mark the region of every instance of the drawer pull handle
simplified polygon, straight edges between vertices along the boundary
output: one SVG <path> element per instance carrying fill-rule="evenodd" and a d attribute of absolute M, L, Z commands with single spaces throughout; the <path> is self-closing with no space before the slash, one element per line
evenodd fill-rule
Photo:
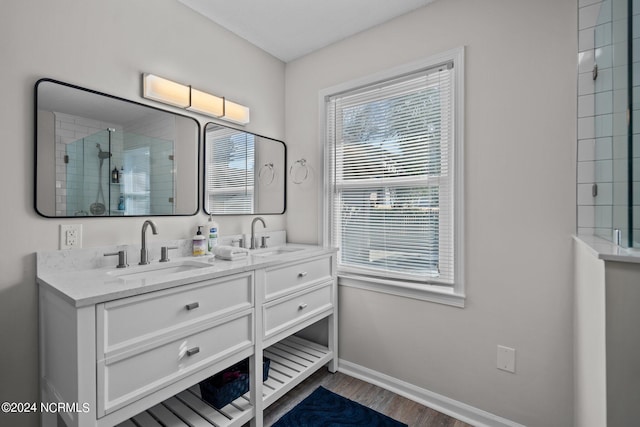
<path fill-rule="evenodd" d="M 303 303 L 299 305 L 298 309 L 301 310 L 305 309 L 308 306 L 307 303 Z"/>
<path fill-rule="evenodd" d="M 302 278 L 303 277 L 307 276 L 308 273 L 305 271 L 306 272 L 302 272 L 298 273 L 298 277 Z"/>
<path fill-rule="evenodd" d="M 199 307 L 199 303 L 198 302 L 194 302 L 194 303 L 187 304 L 186 307 L 187 310 L 191 310 L 195 309 Z"/>
<path fill-rule="evenodd" d="M 192 356 L 200 352 L 200 351 L 199 347 L 195 347 L 191 349 L 188 349 L 186 353 L 188 357 L 189 356 Z"/>

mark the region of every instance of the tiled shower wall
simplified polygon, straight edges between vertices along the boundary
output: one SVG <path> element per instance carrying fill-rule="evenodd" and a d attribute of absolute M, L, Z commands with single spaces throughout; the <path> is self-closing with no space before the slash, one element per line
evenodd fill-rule
<path fill-rule="evenodd" d="M 626 119 L 628 84 L 627 74 L 628 70 L 627 48 L 628 32 L 628 0 L 579 0 L 578 21 L 578 139 L 577 194 L 578 234 L 596 234 L 611 240 L 613 228 L 627 229 L 628 183 L 628 143 Z M 635 125 L 634 134 L 634 217 L 635 221 L 634 234 L 636 245 L 640 236 L 640 186 L 638 182 L 640 175 L 640 135 L 635 135 L 640 127 Z M 633 82 L 640 82 L 640 15 L 640 0 L 633 0 Z M 634 99 L 639 99 L 640 87 L 633 87 Z M 598 66 L 598 77 L 594 82 L 593 69 L 595 62 Z M 592 195 L 593 183 L 598 183 L 597 198 Z M 634 111 L 635 122 L 640 124 L 640 111 Z M 623 244 L 627 245 L 626 238 L 627 234 L 623 232 Z"/>
<path fill-rule="evenodd" d="M 111 215 L 121 215 L 123 211 L 118 211 L 118 200 L 123 187 L 110 185 L 111 170 L 114 166 L 119 170 L 123 165 L 123 156 L 124 134 L 128 134 L 127 149 L 135 148 L 139 146 L 151 147 L 151 159 L 149 184 L 151 191 L 150 205 L 142 212 L 136 212 L 132 214 L 146 214 L 150 211 L 157 215 L 174 215 L 175 198 L 174 179 L 174 161 L 175 119 L 169 115 L 161 119 L 137 120 L 134 125 L 117 125 L 62 113 L 55 113 L 56 161 L 56 216 L 70 216 L 87 214 L 91 203 L 95 202 L 98 194 L 98 178 L 97 174 L 99 163 L 96 143 L 100 143 L 102 151 L 108 151 L 109 147 L 106 135 L 101 139 L 89 139 L 93 136 L 110 128 L 117 129 L 112 135 L 111 158 L 103 163 L 103 187 L 104 203 L 109 207 Z M 75 142 L 86 138 L 84 146 L 86 152 L 73 153 Z M 63 163 L 65 154 L 70 155 L 71 161 L 67 164 Z M 77 195 L 68 194 L 68 189 Z M 146 136 L 137 136 L 138 133 Z"/>
<path fill-rule="evenodd" d="M 601 157 L 596 155 L 595 110 L 596 83 L 593 79 L 593 69 L 595 62 L 595 52 L 596 48 L 595 31 L 597 25 L 611 25 L 610 18 L 608 23 L 599 22 L 600 14 L 603 2 L 599 0 L 579 0 L 578 23 L 578 126 L 577 134 L 578 138 L 578 155 L 577 176 L 578 234 L 594 234 L 596 227 L 611 227 L 611 221 L 600 221 L 596 225 L 596 208 L 603 213 L 607 210 L 606 206 L 596 206 L 596 201 L 592 194 L 592 186 L 596 180 L 595 172 L 596 168 L 596 158 Z M 612 76 L 611 71 L 602 69 L 599 81 L 599 91 L 606 89 L 612 90 Z M 604 141 L 600 141 L 597 149 L 602 149 Z M 606 216 L 598 215 L 600 219 Z"/>
<path fill-rule="evenodd" d="M 90 203 L 94 203 L 98 189 L 98 182 L 97 173 L 86 177 L 84 171 L 75 171 L 75 164 L 64 164 L 64 157 L 67 152 L 67 145 L 110 128 L 116 128 L 116 134 L 121 134 L 121 127 L 113 124 L 57 112 L 55 116 L 56 168 L 56 216 L 72 216 L 78 211 L 83 210 L 87 213 Z M 80 206 L 74 206 L 72 210 L 68 212 L 67 189 L 69 185 L 66 180 L 74 180 L 74 174 L 80 177 L 75 181 L 83 181 L 83 197 L 87 202 Z M 93 161 L 92 170 L 98 171 L 98 150 L 93 143 L 93 155 L 86 159 Z M 114 153 L 113 162 L 122 158 L 121 153 Z M 103 190 L 106 198 L 108 183 L 105 179 Z M 108 151 L 110 147 L 106 144 L 101 144 L 102 151 Z M 110 177 L 110 171 L 107 171 L 106 177 Z M 105 161 L 105 170 L 109 163 Z"/>
<path fill-rule="evenodd" d="M 144 135 L 147 139 L 152 138 L 156 140 L 147 145 L 151 148 L 150 156 L 151 160 L 150 169 L 150 210 L 157 215 L 170 215 L 175 213 L 175 183 L 176 175 L 174 157 L 180 154 L 175 151 L 174 141 L 177 141 L 175 118 L 169 115 L 163 118 L 148 118 L 144 120 L 138 120 L 133 124 L 126 125 L 125 132 L 138 135 Z M 127 143 L 127 149 L 136 148 L 138 141 L 133 139 Z"/>

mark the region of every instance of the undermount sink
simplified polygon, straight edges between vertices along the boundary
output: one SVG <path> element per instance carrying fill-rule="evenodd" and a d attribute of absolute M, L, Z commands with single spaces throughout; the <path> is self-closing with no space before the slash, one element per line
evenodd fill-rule
<path fill-rule="evenodd" d="M 116 271 L 110 271 L 106 274 L 123 279 L 139 279 L 156 277 L 157 276 L 189 271 L 202 268 L 210 267 L 212 264 L 206 262 L 190 260 L 179 261 L 162 263 L 155 263 L 143 266 L 136 266 L 125 269 L 120 269 Z"/>
<path fill-rule="evenodd" d="M 255 252 L 252 252 L 252 255 L 258 257 L 265 257 L 284 254 L 289 253 L 295 252 L 300 250 L 303 248 L 291 247 L 275 247 L 273 248 L 260 249 Z"/>

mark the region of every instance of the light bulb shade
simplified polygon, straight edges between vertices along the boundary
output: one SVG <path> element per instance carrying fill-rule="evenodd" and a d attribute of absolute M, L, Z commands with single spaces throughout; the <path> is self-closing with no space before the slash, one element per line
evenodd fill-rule
<path fill-rule="evenodd" d="M 188 110 L 215 117 L 221 117 L 224 113 L 224 98 L 218 97 L 214 95 L 191 88 L 191 105 L 187 107 Z"/>
<path fill-rule="evenodd" d="M 149 99 L 182 108 L 199 113 L 243 125 L 249 124 L 250 119 L 250 109 L 245 106 L 205 92 L 191 88 L 191 86 L 182 84 L 148 73 L 143 73 L 143 97 Z"/>
<path fill-rule="evenodd" d="M 248 107 L 229 101 L 225 99 L 225 107 L 223 119 L 240 124 L 244 125 L 249 123 L 250 119 L 250 110 Z"/>
<path fill-rule="evenodd" d="M 143 96 L 149 99 L 183 108 L 187 108 L 190 104 L 190 87 L 178 83 L 152 74 L 145 73 L 143 76 Z"/>

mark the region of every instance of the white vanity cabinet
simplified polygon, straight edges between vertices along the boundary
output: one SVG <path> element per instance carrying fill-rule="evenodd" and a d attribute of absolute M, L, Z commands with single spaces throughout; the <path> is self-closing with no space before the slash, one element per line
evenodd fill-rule
<path fill-rule="evenodd" d="M 256 320 L 257 342 L 257 350 L 270 359 L 273 368 L 270 372 L 269 379 L 256 387 L 264 397 L 264 407 L 268 406 L 305 379 L 319 368 L 329 363 L 328 369 L 334 373 L 337 369 L 337 283 L 335 271 L 335 255 L 312 257 L 256 271 L 256 297 L 261 302 L 256 306 L 262 309 Z M 324 318 L 328 318 L 328 347 L 323 346 L 291 335 Z"/>
<path fill-rule="evenodd" d="M 325 249 L 284 257 L 261 258 L 244 264 L 215 261 L 215 275 L 204 269 L 182 276 L 167 287 L 159 286 L 148 289 L 141 286 L 101 297 L 97 291 L 91 298 L 78 300 L 62 286 L 56 286 L 52 275 L 40 277 L 40 334 L 41 394 L 43 403 L 77 404 L 78 410 L 65 410 L 42 414 L 42 426 L 55 426 L 60 418 L 67 426 L 160 425 L 198 425 L 241 426 L 250 420 L 254 426 L 262 426 L 262 410 L 272 403 L 319 368 L 328 364 L 331 371 L 337 370 L 337 304 L 334 250 Z M 249 356 L 251 369 L 251 390 L 219 411 L 200 399 L 198 382 Z M 320 345 L 292 335 L 304 328 L 325 318 L 328 326 L 328 345 Z M 262 357 L 271 359 L 269 380 L 262 382 Z"/>
<path fill-rule="evenodd" d="M 101 417 L 137 400 L 214 361 L 226 358 L 253 346 L 253 285 L 251 272 L 237 275 L 103 303 L 96 305 L 97 382 L 98 398 L 97 414 Z"/>

